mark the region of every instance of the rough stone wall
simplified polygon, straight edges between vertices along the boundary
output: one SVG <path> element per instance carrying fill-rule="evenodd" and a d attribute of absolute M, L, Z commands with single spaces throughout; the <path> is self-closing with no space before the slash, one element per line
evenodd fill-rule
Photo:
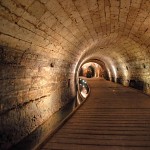
<path fill-rule="evenodd" d="M 125 40 L 127 41 L 122 42 L 122 47 L 125 50 L 122 50 L 120 61 L 118 65 L 119 71 L 122 77 L 125 81 L 126 83 L 128 80 L 128 85 L 141 90 L 148 94 L 150 94 L 150 57 L 150 53 L 149 48 L 145 47 L 147 46 L 142 46 L 134 41 Z M 133 86 L 131 82 L 135 82 Z M 123 46 L 123 45 L 125 45 L 127 46 Z M 121 61 L 122 60 L 124 61 Z"/>
<path fill-rule="evenodd" d="M 11 144 L 17 141 L 32 131 L 54 112 L 67 102 L 67 98 L 72 97 L 74 88 L 74 83 L 75 69 L 78 70 L 76 66 L 80 66 L 81 63 L 91 58 L 97 58 L 103 61 L 109 70 L 112 78 L 117 78 L 125 85 L 129 84 L 128 80 L 138 80 L 144 83 L 144 91 L 150 94 L 150 76 L 149 72 L 150 58 L 150 0 L 62 0 L 0 0 L 0 43 L 1 47 L 0 52 L 0 75 L 1 95 L 0 104 L 1 114 L 5 114 L 1 119 L 1 130 L 5 132 L 6 128 L 13 135 L 2 137 Z M 66 88 L 69 84 L 67 79 L 71 79 L 71 83 L 70 88 Z"/>
<path fill-rule="evenodd" d="M 88 50 L 82 57 L 80 63 L 91 59 L 99 59 L 103 61 L 106 65 L 111 74 L 110 79 L 111 80 L 122 84 L 126 86 L 130 86 L 137 89 L 141 90 L 146 93 L 150 95 L 150 58 L 150 53 L 149 48 L 134 41 L 129 38 L 120 38 L 115 41 L 108 46 L 104 45 L 95 47 Z"/>
<path fill-rule="evenodd" d="M 74 81 L 71 70 L 69 70 L 71 64 L 59 59 L 51 58 L 51 59 L 36 53 L 32 52 L 29 50 L 22 52 L 18 50 L 6 47 L 0 47 L 0 86 L 1 84 L 0 93 L 0 140 L 1 138 L 0 145 L 1 149 L 10 147 L 12 144 L 16 143 L 29 134 L 50 117 L 53 113 L 57 111 L 63 106 L 70 101 L 74 97 L 68 84 L 68 79 L 70 79 L 72 83 Z"/>

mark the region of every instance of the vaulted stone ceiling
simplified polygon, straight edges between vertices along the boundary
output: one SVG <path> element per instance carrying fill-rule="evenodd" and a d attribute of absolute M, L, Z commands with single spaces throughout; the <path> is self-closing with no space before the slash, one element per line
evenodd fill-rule
<path fill-rule="evenodd" d="M 52 50 L 55 52 L 56 50 L 58 56 L 63 56 L 64 58 L 68 56 L 73 57 L 78 57 L 82 54 L 84 50 L 88 50 L 91 46 L 95 45 L 100 46 L 110 46 L 111 43 L 116 43 L 120 47 L 128 47 L 127 42 L 136 44 L 136 42 L 143 46 L 141 49 L 146 49 L 149 45 L 149 37 L 150 33 L 149 29 L 150 19 L 150 0 L 81 0 L 22 0 L 1 0 L 1 33 L 1 43 L 10 45 L 12 47 L 23 49 L 34 47 L 43 51 L 47 51 L 50 55 Z M 118 40 L 124 36 L 128 38 L 126 43 L 125 41 L 122 46 Z"/>
<path fill-rule="evenodd" d="M 18 105 L 23 107 L 27 114 L 32 114 L 37 117 L 36 122 L 32 122 L 31 118 L 27 118 L 28 125 L 32 125 L 27 129 L 30 133 L 32 131 L 52 114 L 69 101 L 75 91 L 74 90 L 74 80 L 76 72 L 83 63 L 92 59 L 98 59 L 104 62 L 110 75 L 110 77 L 122 79 L 123 85 L 128 85 L 129 80 L 138 80 L 144 82 L 144 90 L 146 93 L 150 93 L 150 0 L 0 0 L 0 64 L 1 62 L 0 70 L 1 88 L 0 92 L 2 100 L 1 101 L 0 109 L 2 113 L 9 112 L 13 112 Z M 34 109 L 32 105 L 34 105 L 33 101 L 38 103 L 35 107 L 40 111 L 32 113 L 30 107 Z M 15 117 L 19 117 L 20 114 L 15 113 Z M 19 130 L 25 133 L 23 127 Z M 17 139 L 20 140 L 21 132 Z M 8 117 L 4 116 L 4 120 Z"/>
<path fill-rule="evenodd" d="M 150 0 L 6 0 L 1 0 L 1 33 L 0 37 L 2 45 L 8 45 L 11 47 L 23 50 L 29 49 L 47 54 L 48 55 L 68 61 L 73 63 L 78 61 L 84 53 L 88 52 L 89 55 L 97 52 L 112 59 L 119 60 L 123 57 L 126 63 L 136 57 L 146 60 L 149 55 L 150 33 L 149 27 L 150 25 Z"/>

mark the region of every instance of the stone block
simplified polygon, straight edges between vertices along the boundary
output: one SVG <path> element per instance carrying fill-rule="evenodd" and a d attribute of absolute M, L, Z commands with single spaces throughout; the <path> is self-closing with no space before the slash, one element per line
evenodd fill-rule
<path fill-rule="evenodd" d="M 40 19 L 46 11 L 46 9 L 44 5 L 38 1 L 34 1 L 30 6 L 28 9 L 28 12 L 32 15 L 38 19 Z"/>

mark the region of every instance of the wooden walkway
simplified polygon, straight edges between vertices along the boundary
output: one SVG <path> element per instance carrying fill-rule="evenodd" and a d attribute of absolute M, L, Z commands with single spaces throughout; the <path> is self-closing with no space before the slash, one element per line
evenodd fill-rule
<path fill-rule="evenodd" d="M 141 92 L 133 89 L 124 87 L 118 84 L 113 83 L 102 79 L 88 79 L 88 82 L 91 88 L 91 93 L 88 99 L 65 124 L 52 138 L 48 140 L 46 144 L 40 149 L 44 150 L 150 150 L 150 97 L 141 93 Z"/>

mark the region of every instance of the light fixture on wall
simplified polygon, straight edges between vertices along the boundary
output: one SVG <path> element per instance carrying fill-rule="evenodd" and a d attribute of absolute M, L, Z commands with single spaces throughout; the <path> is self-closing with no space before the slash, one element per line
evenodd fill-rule
<path fill-rule="evenodd" d="M 117 72 L 115 66 L 112 65 L 112 67 L 115 78 L 117 78 Z"/>

